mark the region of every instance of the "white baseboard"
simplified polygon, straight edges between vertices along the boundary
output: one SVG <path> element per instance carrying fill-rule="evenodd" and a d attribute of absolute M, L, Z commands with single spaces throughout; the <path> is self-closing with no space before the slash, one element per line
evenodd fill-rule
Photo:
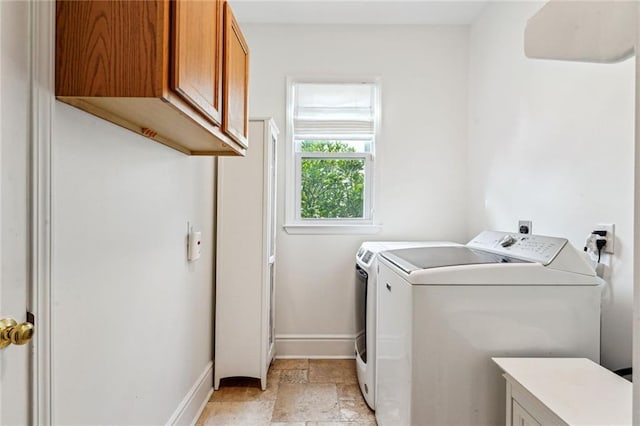
<path fill-rule="evenodd" d="M 354 348 L 355 336 L 344 334 L 327 335 L 305 334 L 281 334 L 276 336 L 276 358 L 284 359 L 289 358 L 354 358 Z"/>
<path fill-rule="evenodd" d="M 192 387 L 182 400 L 173 414 L 166 425 L 194 425 L 204 409 L 213 391 L 213 362 L 209 362 L 201 376 L 197 379 Z"/>

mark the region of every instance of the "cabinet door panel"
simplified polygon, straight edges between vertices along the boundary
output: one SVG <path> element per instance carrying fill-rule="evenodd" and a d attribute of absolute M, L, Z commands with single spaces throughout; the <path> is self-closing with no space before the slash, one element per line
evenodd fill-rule
<path fill-rule="evenodd" d="M 225 2 L 224 9 L 224 23 L 225 27 L 224 44 L 225 60 L 223 80 L 224 90 L 223 124 L 223 131 L 244 147 L 248 147 L 248 90 L 249 68 L 249 49 L 238 24 L 229 5 Z"/>
<path fill-rule="evenodd" d="M 164 54 L 162 46 L 167 28 L 163 19 L 168 15 L 167 3 L 151 1 L 65 1 L 57 0 L 56 5 L 56 31 L 55 96 L 101 97 L 153 97 L 161 95 L 165 82 L 163 67 Z"/>
<path fill-rule="evenodd" d="M 174 5 L 174 11 L 173 18 L 174 22 L 173 45 L 174 51 L 172 88 L 194 107 L 200 111 L 210 120 L 216 124 L 220 125 L 222 42 L 222 0 L 175 0 Z"/>

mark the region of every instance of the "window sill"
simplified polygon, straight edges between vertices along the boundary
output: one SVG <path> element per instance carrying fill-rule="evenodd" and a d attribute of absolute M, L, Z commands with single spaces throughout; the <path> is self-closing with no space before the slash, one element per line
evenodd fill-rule
<path fill-rule="evenodd" d="M 282 226 L 288 234 L 295 235 L 301 235 L 305 234 L 310 235 L 318 235 L 322 234 L 329 235 L 337 235 L 376 234 L 380 232 L 382 228 L 381 225 L 367 224 L 286 224 Z"/>

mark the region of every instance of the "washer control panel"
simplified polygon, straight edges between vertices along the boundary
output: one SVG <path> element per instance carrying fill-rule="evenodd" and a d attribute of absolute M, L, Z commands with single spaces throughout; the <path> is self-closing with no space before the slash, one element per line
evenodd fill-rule
<path fill-rule="evenodd" d="M 547 266 L 556 257 L 567 243 L 567 239 L 562 238 L 525 234 L 500 232 L 496 231 L 484 231 L 471 240 L 466 246 L 519 259 L 541 263 Z"/>

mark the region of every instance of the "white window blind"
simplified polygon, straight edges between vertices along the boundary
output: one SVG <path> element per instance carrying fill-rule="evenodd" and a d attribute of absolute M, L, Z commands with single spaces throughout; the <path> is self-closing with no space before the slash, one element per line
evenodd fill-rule
<path fill-rule="evenodd" d="M 375 85 L 368 83 L 346 83 L 342 84 L 330 83 L 325 84 L 313 83 L 296 83 L 294 86 L 295 108 L 293 112 L 293 125 L 296 139 L 321 138 L 341 139 L 346 137 L 350 139 L 372 139 L 375 129 Z"/>

